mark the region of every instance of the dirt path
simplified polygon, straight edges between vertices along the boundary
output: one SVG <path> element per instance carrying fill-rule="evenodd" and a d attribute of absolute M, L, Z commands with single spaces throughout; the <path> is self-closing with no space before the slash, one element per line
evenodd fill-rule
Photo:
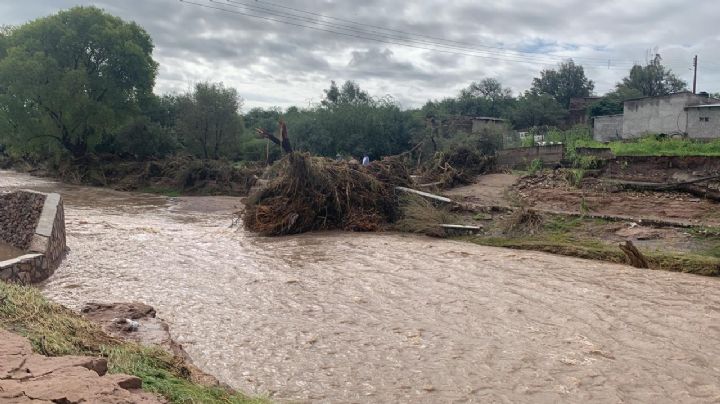
<path fill-rule="evenodd" d="M 476 203 L 480 205 L 495 206 L 506 206 L 508 203 L 506 193 L 517 180 L 519 176 L 510 174 L 486 174 L 478 177 L 476 183 L 470 185 L 458 187 L 442 192 L 449 197 L 459 201 Z"/>
<path fill-rule="evenodd" d="M 54 188 L 66 194 L 69 258 L 44 287 L 44 293 L 54 300 L 77 308 L 87 301 L 143 301 L 155 307 L 198 365 L 239 389 L 269 394 L 278 401 L 347 402 L 653 402 L 658 403 L 709 402 L 720 398 L 720 300 L 718 279 L 674 273 L 656 272 L 538 253 L 507 250 L 413 236 L 360 233 L 328 233 L 270 239 L 253 237 L 228 227 L 234 201 L 228 198 L 213 204 L 211 212 L 203 212 L 203 203 L 89 189 L 37 184 L 37 188 Z M 32 178 L 15 175 L 15 183 L 34 188 Z M 14 181 L 0 172 L 0 187 Z"/>

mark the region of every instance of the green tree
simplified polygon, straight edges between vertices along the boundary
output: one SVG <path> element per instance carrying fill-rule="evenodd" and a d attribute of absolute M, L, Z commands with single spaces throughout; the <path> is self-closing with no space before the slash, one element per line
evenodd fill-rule
<path fill-rule="evenodd" d="M 325 97 L 319 105 L 305 109 L 290 108 L 286 111 L 285 118 L 294 145 L 299 149 L 331 157 L 338 153 L 359 157 L 366 153 L 375 158 L 399 153 L 408 149 L 413 132 L 421 125 L 413 116 L 411 112 L 401 110 L 391 98 L 375 99 L 353 82 L 347 82 L 339 89 L 333 81 L 329 89 L 325 90 Z"/>
<path fill-rule="evenodd" d="M 549 94 L 564 108 L 568 110 L 571 98 L 590 96 L 594 88 L 594 83 L 585 76 L 584 68 L 580 65 L 576 65 L 572 59 L 560 64 L 557 69 L 549 69 L 541 71 L 540 77 L 533 79 L 531 90 L 534 94 Z"/>
<path fill-rule="evenodd" d="M 613 91 L 608 93 L 599 100 L 590 106 L 589 113 L 591 117 L 597 116 L 621 114 L 623 113 L 623 109 L 624 101 L 635 98 L 643 97 L 643 94 L 637 89 L 623 87 L 619 87 Z"/>
<path fill-rule="evenodd" d="M 51 16 L 35 20 L 12 30 L 5 38 L 6 56 L 0 60 L 0 82 L 3 86 L 0 96 L 0 118 L 8 128 L 6 142 L 20 150 L 38 142 L 44 148 L 53 147 L 50 142 L 60 146 L 76 158 L 83 157 L 107 134 L 124 125 L 139 112 L 138 102 L 152 92 L 158 64 L 152 59 L 153 44 L 148 34 L 136 24 L 125 22 L 94 7 L 76 7 Z"/>
<path fill-rule="evenodd" d="M 687 83 L 682 80 L 678 77 L 669 69 L 662 65 L 662 58 L 658 53 L 652 61 L 645 66 L 636 65 L 631 68 L 629 75 L 615 86 L 619 89 L 633 89 L 639 91 L 644 96 L 658 96 L 667 95 L 671 93 L 687 90 Z"/>
<path fill-rule="evenodd" d="M 224 87 L 222 83 L 197 83 L 193 92 L 179 96 L 177 100 L 178 105 L 177 129 L 179 138 L 192 153 L 204 159 L 217 159 L 221 157 L 228 157 L 236 153 L 239 145 L 239 138 L 242 133 L 242 119 L 239 113 L 242 103 L 236 89 Z"/>
<path fill-rule="evenodd" d="M 359 85 L 352 81 L 347 81 L 343 84 L 342 88 L 338 88 L 336 82 L 331 80 L 331 85 L 329 89 L 324 90 L 325 95 L 321 103 L 322 106 L 329 107 L 345 104 L 363 104 L 371 102 L 371 98 L 368 93 L 360 89 Z"/>
<path fill-rule="evenodd" d="M 558 125 L 565 117 L 567 112 L 552 96 L 543 93 L 537 94 L 527 90 L 526 93 L 519 97 L 512 113 L 512 121 L 515 127 L 521 129 L 544 125 Z"/>

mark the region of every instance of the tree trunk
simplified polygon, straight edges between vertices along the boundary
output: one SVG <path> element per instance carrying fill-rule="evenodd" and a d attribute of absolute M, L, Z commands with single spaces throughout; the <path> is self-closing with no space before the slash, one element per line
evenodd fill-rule
<path fill-rule="evenodd" d="M 639 251 L 632 242 L 633 241 L 628 240 L 623 244 L 619 244 L 619 247 L 627 257 L 631 266 L 638 268 L 649 268 L 649 265 L 646 259 Z"/>

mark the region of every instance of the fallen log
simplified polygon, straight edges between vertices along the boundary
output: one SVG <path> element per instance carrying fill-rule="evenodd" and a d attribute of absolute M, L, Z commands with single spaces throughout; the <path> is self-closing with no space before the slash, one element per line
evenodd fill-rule
<path fill-rule="evenodd" d="M 453 201 L 449 198 L 417 190 L 409 188 L 403 187 L 395 187 L 396 190 L 417 195 L 430 199 L 445 203 L 453 203 Z"/>

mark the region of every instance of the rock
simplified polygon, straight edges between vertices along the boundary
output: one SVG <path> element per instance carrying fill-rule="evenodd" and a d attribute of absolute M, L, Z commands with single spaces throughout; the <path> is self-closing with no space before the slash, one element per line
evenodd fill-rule
<path fill-rule="evenodd" d="M 138 390 L 142 384 L 137 377 L 126 375 L 106 375 L 107 365 L 105 359 L 79 356 L 49 357 L 32 353 L 31 347 L 27 339 L 0 329 L 0 403 L 41 403 L 45 402 L 66 403 L 111 403 L 120 404 L 143 403 L 162 403 L 156 396 Z"/>
<path fill-rule="evenodd" d="M 107 376 L 110 380 L 117 384 L 121 387 L 128 390 L 134 390 L 142 388 L 142 380 L 135 376 L 120 374 L 113 374 Z"/>

